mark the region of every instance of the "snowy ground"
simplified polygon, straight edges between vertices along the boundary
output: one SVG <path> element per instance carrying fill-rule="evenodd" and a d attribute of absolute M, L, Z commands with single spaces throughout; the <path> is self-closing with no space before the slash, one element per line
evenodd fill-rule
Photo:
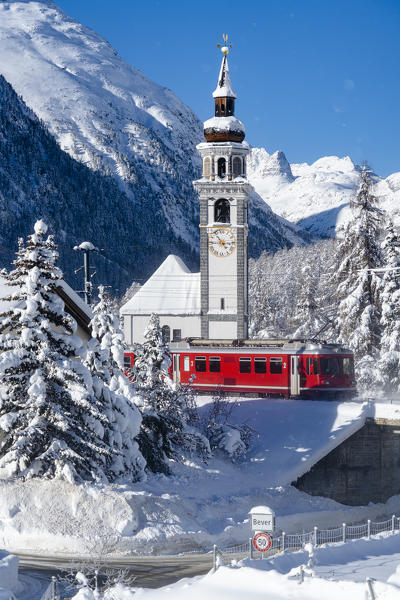
<path fill-rule="evenodd" d="M 374 416 L 400 419 L 400 404 L 373 404 L 353 402 L 330 402 L 245 399 L 239 402 L 233 417 L 239 422 L 246 422 L 258 432 L 247 460 L 237 466 L 215 458 L 206 465 L 194 459 L 183 464 L 173 463 L 174 478 L 150 477 L 147 483 L 103 488 L 94 486 L 78 487 L 68 483 L 50 481 L 0 482 L 0 545 L 8 550 L 45 553 L 89 553 L 103 541 L 109 552 L 163 553 L 171 554 L 195 548 L 210 548 L 214 542 L 222 546 L 246 542 L 249 536 L 248 511 L 252 506 L 266 504 L 276 511 L 278 528 L 289 533 L 312 529 L 314 525 L 323 528 L 369 519 L 378 520 L 393 513 L 400 514 L 400 496 L 395 496 L 384 505 L 370 505 L 366 507 L 346 507 L 328 499 L 309 496 L 290 486 L 291 482 L 307 470 L 325 454 L 363 425 L 365 417 Z M 202 411 L 207 410 L 208 399 L 202 399 Z"/>
<path fill-rule="evenodd" d="M 191 579 L 183 579 L 175 584 L 155 590 L 133 589 L 118 587 L 110 590 L 108 598 L 117 598 L 121 600 L 172 598 L 176 600 L 202 600 L 206 597 L 210 600 L 242 600 L 248 598 L 278 600 L 287 600 L 293 598 L 297 600 L 338 600 L 352 600 L 368 598 L 366 578 L 372 578 L 373 590 L 379 600 L 394 600 L 400 598 L 400 532 L 393 535 L 381 535 L 369 540 L 358 540 L 346 543 L 327 545 L 316 549 L 308 548 L 296 553 L 286 552 L 266 560 L 246 560 L 226 566 L 222 566 L 214 573 Z M 93 600 L 92 594 L 81 590 L 75 600 Z M 300 565 L 304 568 L 304 581 L 300 582 Z M 310 549 L 312 556 L 310 565 Z"/>

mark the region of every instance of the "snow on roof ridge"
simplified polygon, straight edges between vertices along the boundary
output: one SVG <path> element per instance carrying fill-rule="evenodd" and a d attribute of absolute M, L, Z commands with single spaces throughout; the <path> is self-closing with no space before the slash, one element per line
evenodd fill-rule
<path fill-rule="evenodd" d="M 158 268 L 153 274 L 148 281 L 153 277 L 164 273 L 170 271 L 180 271 L 186 273 L 192 273 L 187 266 L 179 256 L 173 254 L 169 254 L 165 259 Z"/>

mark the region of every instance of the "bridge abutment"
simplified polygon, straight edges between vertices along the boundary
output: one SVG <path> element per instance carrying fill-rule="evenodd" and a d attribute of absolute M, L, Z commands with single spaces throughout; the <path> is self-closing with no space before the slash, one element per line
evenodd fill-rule
<path fill-rule="evenodd" d="M 363 427 L 330 452 L 307 472 L 293 483 L 295 487 L 311 495 L 317 495 L 331 498 L 345 505 L 366 505 L 370 502 L 376 503 L 385 502 L 392 496 L 400 493 L 400 420 L 380 419 L 369 418 Z"/>

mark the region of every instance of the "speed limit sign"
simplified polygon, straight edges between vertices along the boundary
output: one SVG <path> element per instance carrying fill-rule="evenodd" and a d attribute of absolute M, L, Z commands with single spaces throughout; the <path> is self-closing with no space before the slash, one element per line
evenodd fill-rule
<path fill-rule="evenodd" d="M 267 533 L 261 532 L 254 534 L 253 540 L 253 544 L 255 549 L 260 552 L 265 552 L 267 551 L 271 548 L 272 542 L 271 538 Z"/>

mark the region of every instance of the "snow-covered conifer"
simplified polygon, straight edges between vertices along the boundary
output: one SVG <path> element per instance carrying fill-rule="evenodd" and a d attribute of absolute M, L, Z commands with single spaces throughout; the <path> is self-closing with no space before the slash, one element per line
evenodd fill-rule
<path fill-rule="evenodd" d="M 336 323 L 340 341 L 352 349 L 358 362 L 358 380 L 361 389 L 371 386 L 375 380 L 374 365 L 379 352 L 381 332 L 381 318 L 380 295 L 381 283 L 379 275 L 373 269 L 383 266 L 379 238 L 382 226 L 382 213 L 376 205 L 376 199 L 371 192 L 372 183 L 369 169 L 364 165 L 361 174 L 361 183 L 357 195 L 350 205 L 352 213 L 351 219 L 340 233 L 340 238 L 334 271 L 334 282 L 336 287 L 337 315 Z"/>
<path fill-rule="evenodd" d="M 136 439 L 140 431 L 141 415 L 135 403 L 136 399 L 136 393 L 128 378 L 122 373 L 124 348 L 123 334 L 119 327 L 118 318 L 112 313 L 112 307 L 104 286 L 99 286 L 99 301 L 93 309 L 93 317 L 90 324 L 93 338 L 88 343 L 85 364 L 91 372 L 93 377 L 93 384 L 96 395 L 101 398 L 105 406 L 105 413 L 109 421 L 108 440 L 114 451 L 114 459 L 111 468 L 115 476 L 136 481 L 144 477 L 145 461 L 139 449 Z"/>
<path fill-rule="evenodd" d="M 145 341 L 142 346 L 137 348 L 135 355 L 135 366 L 136 380 L 141 398 L 140 407 L 143 418 L 141 433 L 139 437 L 139 446 L 146 460 L 149 469 L 154 472 L 170 472 L 165 458 L 179 458 L 184 452 L 195 452 L 204 457 L 208 456 L 210 452 L 208 441 L 200 432 L 192 421 L 192 412 L 188 402 L 189 394 L 172 382 L 168 374 L 168 370 L 171 364 L 171 358 L 168 348 L 164 342 L 158 315 L 152 314 L 144 334 Z"/>
<path fill-rule="evenodd" d="M 317 279 L 320 274 L 312 265 L 307 265 L 302 268 L 301 275 L 301 287 L 296 306 L 296 310 L 294 318 L 297 328 L 293 335 L 298 338 L 307 338 L 316 336 L 324 325 L 324 321 L 321 320 L 317 288 Z"/>
<path fill-rule="evenodd" d="M 34 228 L 34 234 L 28 237 L 26 246 L 20 241 L 13 272 L 2 274 L 11 289 L 9 297 L 10 309 L 1 315 L 0 326 L 0 427 L 2 434 L 0 445 L 0 473 L 6 477 L 59 477 L 71 480 L 108 480 L 113 451 L 105 440 L 108 421 L 101 402 L 93 393 L 91 374 L 77 357 L 83 352 L 81 341 L 75 336 L 76 322 L 64 312 L 64 303 L 56 292 L 63 274 L 55 264 L 58 255 L 52 236 L 45 238 L 48 226 L 42 221 L 37 221 Z"/>
<path fill-rule="evenodd" d="M 388 220 L 385 237 L 382 243 L 383 258 L 385 269 L 382 275 L 382 282 L 381 301 L 382 305 L 381 314 L 381 322 L 382 330 L 380 359 L 378 365 L 379 381 L 387 392 L 400 391 L 400 240 L 394 230 L 392 221 Z"/>

